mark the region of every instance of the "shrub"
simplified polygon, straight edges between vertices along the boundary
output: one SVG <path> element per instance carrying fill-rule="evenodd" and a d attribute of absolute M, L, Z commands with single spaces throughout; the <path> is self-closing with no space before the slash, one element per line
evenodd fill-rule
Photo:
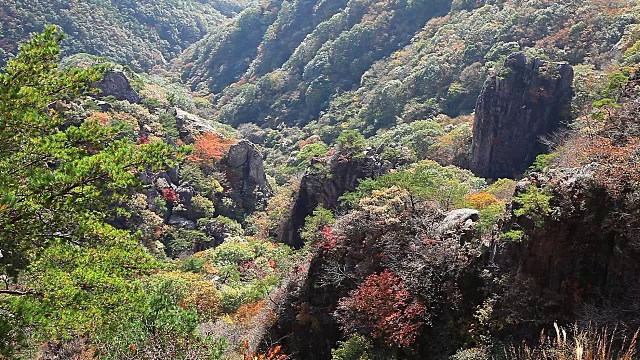
<path fill-rule="evenodd" d="M 178 202 L 179 198 L 178 194 L 177 193 L 174 189 L 170 188 L 165 188 L 161 190 L 161 197 L 168 203 L 172 204 Z"/>
<path fill-rule="evenodd" d="M 373 346 L 369 340 L 359 334 L 355 334 L 346 341 L 338 343 L 339 347 L 331 350 L 332 360 L 371 360 L 370 352 L 373 350 Z"/>
<path fill-rule="evenodd" d="M 236 239 L 229 239 L 213 250 L 212 259 L 214 263 L 223 265 L 226 264 L 239 264 L 254 259 L 256 255 L 252 248 L 247 242 Z"/>
<path fill-rule="evenodd" d="M 177 257 L 186 253 L 190 253 L 198 243 L 207 242 L 207 237 L 203 232 L 195 230 L 180 229 L 176 229 L 165 227 L 168 230 L 162 235 L 161 241 L 165 246 L 167 251 L 167 255 L 171 257 Z"/>
<path fill-rule="evenodd" d="M 351 292 L 349 296 L 340 300 L 337 315 L 343 329 L 347 333 L 354 333 L 363 330 L 370 334 L 372 338 L 382 340 L 389 346 L 410 347 L 416 340 L 420 330 L 424 323 L 423 318 L 426 312 L 426 307 L 420 301 L 413 297 L 405 287 L 401 278 L 395 275 L 388 269 L 379 274 L 372 274 L 363 281 L 357 289 Z"/>
<path fill-rule="evenodd" d="M 339 151 L 348 155 L 353 158 L 360 158 L 364 157 L 365 138 L 361 133 L 356 130 L 344 130 L 339 136 L 336 141 Z"/>
<path fill-rule="evenodd" d="M 545 194 L 536 187 L 534 186 L 530 186 L 525 193 L 520 194 L 514 198 L 514 202 L 520 206 L 519 208 L 514 211 L 515 216 L 526 217 L 532 220 L 535 226 L 539 227 L 543 226 L 546 217 L 551 214 L 552 210 L 549 204 L 552 196 Z"/>
<path fill-rule="evenodd" d="M 598 329 L 591 327 L 584 329 L 574 327 L 573 331 L 568 332 L 554 323 L 555 333 L 550 336 L 546 336 L 542 332 L 540 344 L 533 348 L 526 345 L 509 347 L 504 353 L 506 360 L 517 360 L 522 359 L 531 360 L 556 359 L 560 360 L 571 359 L 594 360 L 629 360 L 636 359 L 637 341 L 640 330 L 630 336 L 623 336 L 615 330 L 611 331 L 607 329 Z"/>
<path fill-rule="evenodd" d="M 312 212 L 314 213 L 306 218 L 304 228 L 301 234 L 302 239 L 305 241 L 316 242 L 322 240 L 322 238 L 320 235 L 320 230 L 327 226 L 331 225 L 335 220 L 333 213 L 329 210 L 325 209 L 321 204 Z"/>
<path fill-rule="evenodd" d="M 215 212 L 215 208 L 214 203 L 210 200 L 200 195 L 197 195 L 192 198 L 192 203 L 194 211 L 201 217 L 212 217 Z"/>
<path fill-rule="evenodd" d="M 213 166 L 214 163 L 222 159 L 232 145 L 236 143 L 236 139 L 226 139 L 215 133 L 206 132 L 195 137 L 193 154 L 189 155 L 188 159 L 202 166 Z"/>
<path fill-rule="evenodd" d="M 493 194 L 482 192 L 483 193 L 472 194 L 467 196 L 466 198 L 469 202 L 472 207 L 476 209 L 481 210 L 494 205 L 498 204 L 498 200 Z"/>

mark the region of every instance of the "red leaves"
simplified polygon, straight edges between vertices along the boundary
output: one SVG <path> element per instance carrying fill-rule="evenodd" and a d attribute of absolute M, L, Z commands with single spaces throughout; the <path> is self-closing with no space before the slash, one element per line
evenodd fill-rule
<path fill-rule="evenodd" d="M 161 190 L 161 196 L 166 202 L 170 203 L 174 203 L 178 201 L 179 197 L 177 193 L 174 189 L 170 188 L 165 188 Z"/>
<path fill-rule="evenodd" d="M 145 144 L 149 144 L 150 142 L 148 135 L 142 134 L 140 136 L 139 134 L 138 144 L 140 145 Z"/>
<path fill-rule="evenodd" d="M 324 226 L 320 233 L 323 239 L 318 245 L 318 248 L 325 254 L 336 247 L 339 236 L 333 232 L 332 228 L 328 226 Z"/>
<path fill-rule="evenodd" d="M 383 273 L 370 275 L 356 290 L 352 291 L 349 297 L 341 299 L 339 305 L 338 318 L 347 332 L 355 332 L 359 330 L 368 329 L 372 338 L 384 340 L 389 346 L 410 347 L 415 341 L 421 328 L 424 324 L 423 318 L 426 312 L 426 308 L 419 300 L 414 298 L 404 286 L 401 278 L 386 269 Z"/>

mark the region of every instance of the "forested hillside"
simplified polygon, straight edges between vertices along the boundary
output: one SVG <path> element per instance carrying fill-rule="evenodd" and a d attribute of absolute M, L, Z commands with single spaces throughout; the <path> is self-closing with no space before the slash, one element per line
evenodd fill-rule
<path fill-rule="evenodd" d="M 455 0 L 276 0 L 255 1 L 171 0 L 155 1 L 17 1 L 0 4 L 0 71 L 0 359 L 433 360 L 631 360 L 638 357 L 640 326 L 640 150 L 640 5 L 637 1 Z"/>
<path fill-rule="evenodd" d="M 27 1 L 4 1 L 0 6 L 0 64 L 4 64 L 8 56 L 15 55 L 18 43 L 27 39 L 30 33 L 42 31 L 45 24 L 58 24 L 67 35 L 63 48 L 66 55 L 83 52 L 106 57 L 117 62 L 130 65 L 137 69 L 149 69 L 155 65 L 165 66 L 188 46 L 200 39 L 212 29 L 224 23 L 227 18 L 242 10 L 247 3 L 243 1 L 202 1 L 190 0 L 134 1 L 124 0 L 102 1 Z"/>
<path fill-rule="evenodd" d="M 217 118 L 234 125 L 249 122 L 276 127 L 279 123 L 304 125 L 315 119 L 327 126 L 347 122 L 350 127 L 371 133 L 377 129 L 428 118 L 442 112 L 450 116 L 471 112 L 486 76 L 512 51 L 525 50 L 542 57 L 600 68 L 636 40 L 631 25 L 636 23 L 637 10 L 630 1 L 597 2 L 580 0 L 561 2 L 519 1 L 413 1 L 382 1 L 318 2 L 301 0 L 281 3 L 272 2 L 248 9 L 231 24 L 195 45 L 182 56 L 183 77 L 195 87 L 204 85 L 216 95 Z"/>

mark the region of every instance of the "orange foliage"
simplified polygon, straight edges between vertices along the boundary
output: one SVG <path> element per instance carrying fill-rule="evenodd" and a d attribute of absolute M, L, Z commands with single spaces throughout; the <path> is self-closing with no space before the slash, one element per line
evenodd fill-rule
<path fill-rule="evenodd" d="M 314 135 L 300 142 L 299 147 L 301 150 L 305 147 L 310 144 L 316 143 L 320 141 L 320 137 L 316 135 Z"/>
<path fill-rule="evenodd" d="M 595 162 L 599 164 L 595 171 L 594 176 L 612 195 L 616 196 L 628 189 L 634 188 L 640 185 L 639 181 L 640 177 L 640 153 L 638 150 L 640 146 L 640 139 L 636 138 L 630 138 L 625 144 L 617 146 L 612 144 L 612 140 L 608 138 L 597 138 L 589 144 L 584 151 L 585 155 L 590 162 Z"/>
<path fill-rule="evenodd" d="M 220 160 L 227 152 L 232 145 L 236 143 L 236 139 L 226 139 L 215 133 L 206 132 L 196 137 L 194 145 L 194 151 L 188 158 L 189 160 L 202 165 L 211 165 L 215 162 Z"/>
<path fill-rule="evenodd" d="M 276 346 L 272 347 L 264 354 L 245 354 L 244 357 L 245 360 L 283 360 L 288 357 L 282 352 L 282 348 L 281 344 Z M 245 341 L 245 349 L 249 346 Z"/>
<path fill-rule="evenodd" d="M 235 315 L 237 321 L 245 323 L 249 322 L 249 321 L 264 309 L 265 305 L 265 300 L 256 302 L 242 305 L 237 311 Z"/>
<path fill-rule="evenodd" d="M 492 194 L 484 192 L 475 194 L 471 194 L 466 197 L 469 202 L 473 208 L 479 209 L 483 209 L 496 204 L 500 201 Z"/>
<path fill-rule="evenodd" d="M 97 121 L 100 125 L 104 126 L 108 124 L 111 120 L 112 119 L 110 115 L 104 112 L 96 112 L 89 117 L 89 120 Z"/>
<path fill-rule="evenodd" d="M 208 281 L 199 281 L 194 283 L 189 292 L 181 302 L 179 305 L 185 309 L 195 309 L 199 316 L 205 319 L 212 319 L 221 312 L 221 308 L 217 291 L 213 283 Z"/>

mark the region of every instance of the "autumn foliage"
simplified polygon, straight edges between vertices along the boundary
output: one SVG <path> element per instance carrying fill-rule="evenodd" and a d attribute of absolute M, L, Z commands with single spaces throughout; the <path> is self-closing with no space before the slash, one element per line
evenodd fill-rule
<path fill-rule="evenodd" d="M 264 354 L 244 354 L 244 360 L 283 360 L 288 357 L 282 352 L 282 348 L 281 344 L 276 346 L 272 347 Z M 248 348 L 248 343 L 245 342 L 245 348 Z"/>
<path fill-rule="evenodd" d="M 500 201 L 492 194 L 484 192 L 473 194 L 469 195 L 466 197 L 469 202 L 473 208 L 479 209 L 483 209 L 496 204 Z"/>
<path fill-rule="evenodd" d="M 624 144 L 614 145 L 611 139 L 607 138 L 599 138 L 594 141 L 586 148 L 584 153 L 590 161 L 595 162 L 599 164 L 594 173 L 595 178 L 608 189 L 612 195 L 618 195 L 628 189 L 637 188 L 640 177 L 640 169 L 638 166 L 640 159 L 640 151 L 638 151 L 640 144 L 640 139 L 636 138 L 631 138 Z"/>
<path fill-rule="evenodd" d="M 351 292 L 350 296 L 340 300 L 338 312 L 338 318 L 346 333 L 368 332 L 371 338 L 384 341 L 387 345 L 408 348 L 416 341 L 420 329 L 424 324 L 423 318 L 426 312 L 426 307 L 417 299 L 413 297 L 404 285 L 402 279 L 387 269 L 379 274 L 372 274 L 355 290 Z"/>
<path fill-rule="evenodd" d="M 174 203 L 178 201 L 179 197 L 177 193 L 174 189 L 170 188 L 166 188 L 161 190 L 161 196 L 166 202 L 170 203 Z"/>
<path fill-rule="evenodd" d="M 236 139 L 227 139 L 215 133 L 206 132 L 197 136 L 194 143 L 194 152 L 189 156 L 189 160 L 202 165 L 210 165 L 222 159 L 232 145 L 236 143 Z"/>

